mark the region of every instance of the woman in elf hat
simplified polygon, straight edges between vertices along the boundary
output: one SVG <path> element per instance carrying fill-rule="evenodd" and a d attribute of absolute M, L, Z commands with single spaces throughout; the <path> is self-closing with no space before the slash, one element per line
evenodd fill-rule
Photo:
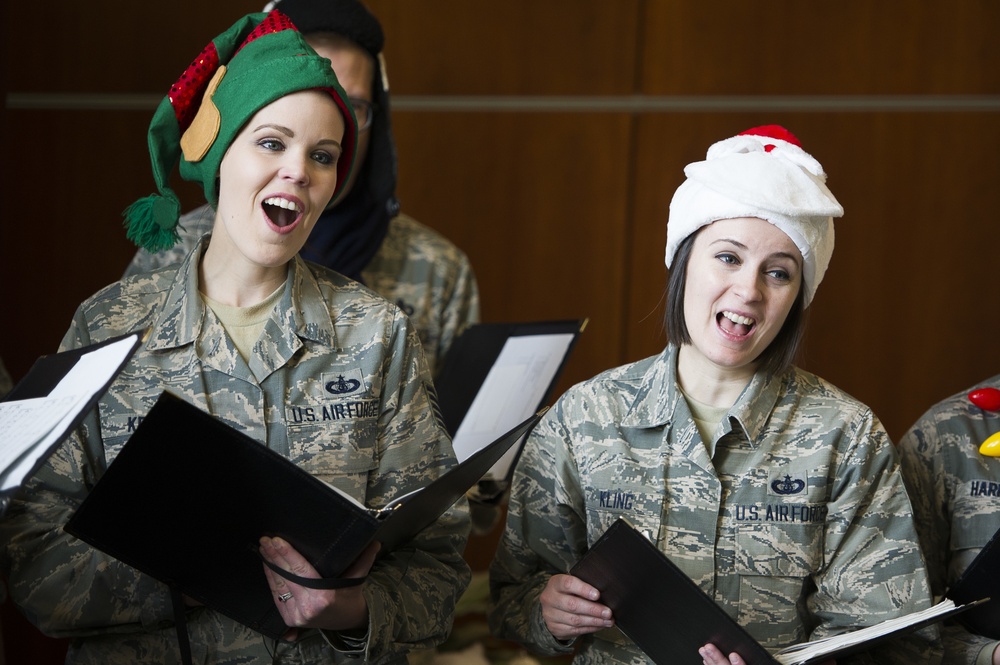
<path fill-rule="evenodd" d="M 669 343 L 662 354 L 600 374 L 563 395 L 531 435 L 514 478 L 506 528 L 490 571 L 493 609 L 489 620 L 494 633 L 548 654 L 577 653 L 575 663 L 641 663 L 648 657 L 615 626 L 615 618 L 595 588 L 566 573 L 613 522 L 622 517 L 636 527 L 762 644 L 771 650 L 867 625 L 929 607 L 931 599 L 911 513 L 891 441 L 871 410 L 834 386 L 792 365 L 803 327 L 803 315 L 825 273 L 833 248 L 833 218 L 843 210 L 826 186 L 824 170 L 786 129 L 769 125 L 711 145 L 706 160 L 688 165 L 670 206 L 666 258 L 669 269 L 666 325 Z M 920 637 L 896 641 L 879 662 L 925 663 L 936 656 Z M 678 657 L 679 662 L 741 663 L 743 659 L 706 644 Z"/>
<path fill-rule="evenodd" d="M 361 585 L 333 590 L 306 588 L 260 565 L 282 618 L 292 629 L 282 641 L 271 640 L 213 610 L 171 596 L 167 586 L 67 535 L 61 528 L 165 388 L 200 407 L 369 506 L 378 506 L 435 478 L 454 464 L 453 450 L 432 406 L 430 375 L 417 337 L 401 310 L 360 285 L 297 257 L 320 213 L 348 179 L 357 137 L 356 119 L 328 61 L 317 56 L 282 13 L 247 15 L 205 48 L 159 106 L 149 130 L 149 143 L 158 192 L 126 210 L 129 237 L 151 250 L 173 244 L 179 204 L 167 181 L 176 164 L 183 178 L 200 182 L 217 212 L 211 240 L 198 245 L 181 264 L 124 280 L 101 290 L 79 307 L 61 348 L 78 347 L 146 327 L 150 335 L 86 421 L 52 457 L 10 509 L 0 535 L 12 600 L 47 634 L 72 637 L 67 663 L 238 663 L 332 663 L 355 657 L 381 662 L 406 662 L 405 648 L 434 645 L 447 637 L 454 604 L 470 578 L 462 556 L 469 524 L 465 504 L 453 508 L 411 542 L 374 562 L 375 550 L 366 551 L 344 576 L 365 579 Z M 318 573 L 285 540 L 262 537 L 259 555 L 278 569 L 316 578 Z"/>
<path fill-rule="evenodd" d="M 316 262 L 361 282 L 405 310 L 418 333 L 432 372 L 436 372 L 459 331 L 480 319 L 478 286 L 470 261 L 463 251 L 442 235 L 403 212 L 396 194 L 397 168 L 396 146 L 393 136 L 389 85 L 383 54 L 384 32 L 376 16 L 359 0 L 282 0 L 269 2 L 265 10 L 276 8 L 288 16 L 319 55 L 329 58 L 358 115 L 359 133 L 356 163 L 337 200 L 321 215 L 301 253 L 306 260 Z M 126 276 L 181 262 L 201 237 L 213 229 L 215 212 L 208 203 L 181 216 L 178 243 L 154 253 L 140 247 L 127 269 Z"/>

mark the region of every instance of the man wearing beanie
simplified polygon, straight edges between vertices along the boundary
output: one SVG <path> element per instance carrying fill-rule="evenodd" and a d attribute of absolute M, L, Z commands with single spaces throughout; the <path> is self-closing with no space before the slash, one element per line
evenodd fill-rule
<path fill-rule="evenodd" d="M 667 346 L 661 354 L 607 371 L 568 390 L 531 433 L 513 480 L 506 527 L 490 571 L 492 633 L 548 655 L 575 653 L 574 662 L 606 665 L 648 662 L 648 657 L 619 628 L 596 588 L 567 573 L 608 528 L 622 517 L 644 535 L 770 652 L 926 609 L 932 604 L 927 577 L 895 451 L 882 424 L 867 406 L 820 378 L 793 365 L 804 316 L 830 263 L 834 240 L 833 219 L 844 212 L 826 185 L 826 173 L 792 133 L 779 126 L 757 127 L 710 146 L 705 160 L 688 165 L 671 203 L 667 231 Z M 889 642 L 876 653 L 839 658 L 837 663 L 933 663 L 941 657 L 934 628 Z M 677 656 L 685 662 L 742 665 L 743 658 L 705 643 Z M 663 623 L 665 641 L 676 627 Z"/>
<path fill-rule="evenodd" d="M 268 4 L 266 10 L 277 8 L 287 15 L 321 56 L 330 58 L 336 74 L 355 105 L 360 129 L 356 173 L 334 205 L 324 213 L 302 252 L 303 258 L 324 265 L 366 285 L 405 311 L 417 329 L 433 374 L 462 328 L 479 320 L 478 284 L 466 254 L 443 236 L 401 212 L 396 194 L 397 164 L 391 122 L 388 79 L 382 54 L 384 35 L 377 18 L 358 0 L 282 0 Z M 140 249 L 126 270 L 126 276 L 181 262 L 203 234 L 210 232 L 215 212 L 207 205 L 183 215 L 179 227 L 180 240 L 175 246 L 153 253 Z"/>
<path fill-rule="evenodd" d="M 70 638 L 66 662 L 72 665 L 250 664 L 406 663 L 408 649 L 433 647 L 448 637 L 456 602 L 470 581 L 463 555 L 470 525 L 464 499 L 406 543 L 382 553 L 372 544 L 343 570 L 318 570 L 274 522 L 244 542 L 242 556 L 222 552 L 204 537 L 207 520 L 229 521 L 216 507 L 182 517 L 201 521 L 198 528 L 171 533 L 164 556 L 191 566 L 210 561 L 206 575 L 230 566 L 238 576 L 217 581 L 255 591 L 264 609 L 250 620 L 210 595 L 200 596 L 148 562 L 134 567 L 69 534 L 64 526 L 129 443 L 135 430 L 166 391 L 253 440 L 244 455 L 280 455 L 317 486 L 329 485 L 374 512 L 439 478 L 456 464 L 451 442 L 434 406 L 432 378 L 411 321 L 399 308 L 362 285 L 298 255 L 323 212 L 349 181 L 359 134 L 354 110 L 328 61 L 310 47 L 285 15 L 278 10 L 244 16 L 197 54 L 160 103 L 149 126 L 148 141 L 156 191 L 125 209 L 128 236 L 147 250 L 173 245 L 180 207 L 170 176 L 197 183 L 216 211 L 210 243 L 201 239 L 181 263 L 123 279 L 100 290 L 78 307 L 59 350 L 83 348 L 133 331 L 145 331 L 141 344 L 93 409 L 22 489 L 0 523 L 0 568 L 14 604 L 46 635 Z M 234 476 L 298 496 L 304 487 L 256 473 L 234 456 L 231 467 L 210 469 L 224 491 Z M 180 474 L 175 480 L 197 500 L 212 500 Z M 193 454 L 182 461 L 193 467 L 204 462 Z M 321 523 L 324 514 L 298 516 Z M 129 523 L 111 525 L 131 535 Z"/>

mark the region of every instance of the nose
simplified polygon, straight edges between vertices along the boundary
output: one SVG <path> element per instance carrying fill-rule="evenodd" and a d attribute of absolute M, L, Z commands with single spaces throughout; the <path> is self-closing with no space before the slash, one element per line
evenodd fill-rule
<path fill-rule="evenodd" d="M 754 302 L 760 300 L 762 295 L 761 281 L 764 277 L 751 270 L 742 270 L 736 278 L 734 290 L 741 299 L 745 302 Z"/>
<path fill-rule="evenodd" d="M 279 172 L 280 177 L 285 180 L 293 182 L 300 186 L 305 186 L 309 184 L 309 157 L 304 155 L 299 155 L 293 151 L 288 151 Z"/>

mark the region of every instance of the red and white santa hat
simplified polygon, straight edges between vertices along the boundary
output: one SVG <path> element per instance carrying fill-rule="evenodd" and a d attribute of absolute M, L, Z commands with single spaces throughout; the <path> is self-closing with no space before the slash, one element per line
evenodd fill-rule
<path fill-rule="evenodd" d="M 665 262 L 668 269 L 681 242 L 702 227 L 718 220 L 745 217 L 757 217 L 772 223 L 791 238 L 803 256 L 804 305 L 808 306 L 828 267 L 834 248 L 834 217 L 843 216 L 843 209 L 826 185 L 826 174 L 818 161 L 802 149 L 801 142 L 790 132 L 777 124 L 753 128 L 710 146 L 705 160 L 689 164 L 684 168 L 687 179 L 677 189 L 670 204 Z"/>

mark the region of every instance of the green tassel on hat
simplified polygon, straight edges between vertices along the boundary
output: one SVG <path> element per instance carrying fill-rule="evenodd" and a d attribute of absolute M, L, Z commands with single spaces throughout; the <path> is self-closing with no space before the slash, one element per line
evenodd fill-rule
<path fill-rule="evenodd" d="M 135 243 L 151 252 L 156 252 L 171 248 L 179 239 L 176 228 L 180 213 L 180 201 L 171 193 L 165 196 L 153 194 L 138 200 L 129 206 L 123 213 L 127 230 L 127 237 Z"/>

